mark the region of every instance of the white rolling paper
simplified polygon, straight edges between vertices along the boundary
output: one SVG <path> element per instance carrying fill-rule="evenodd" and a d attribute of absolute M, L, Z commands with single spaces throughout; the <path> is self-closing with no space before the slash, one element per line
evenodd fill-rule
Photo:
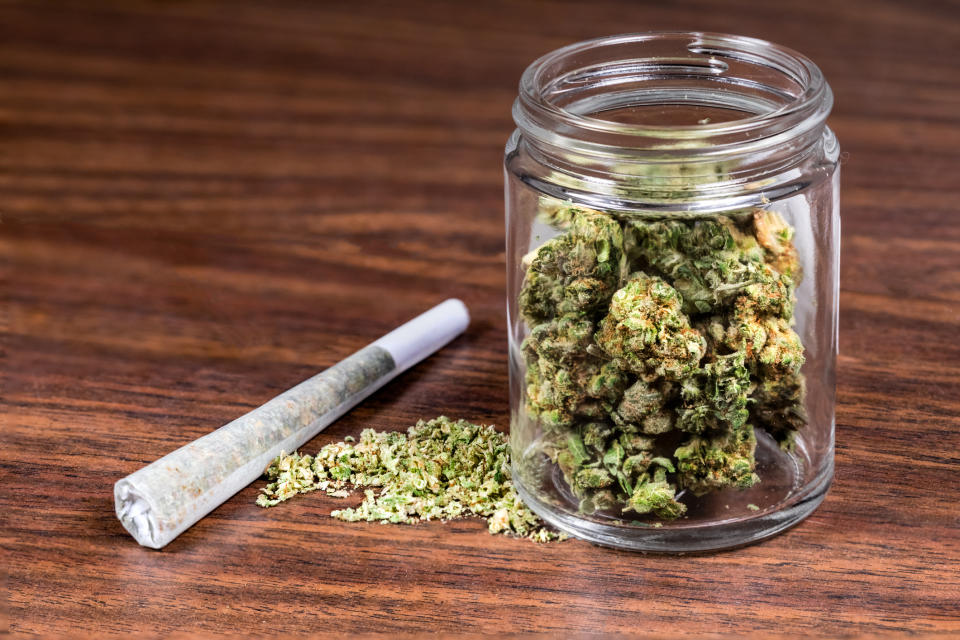
<path fill-rule="evenodd" d="M 358 403 L 398 375 L 442 347 L 465 330 L 469 322 L 469 313 L 462 301 L 450 299 L 425 312 L 342 361 L 274 398 L 255 410 L 184 446 L 117 482 L 114 487 L 116 513 L 123 525 L 141 545 L 159 549 L 262 474 L 269 462 L 282 452 L 293 452 Z"/>

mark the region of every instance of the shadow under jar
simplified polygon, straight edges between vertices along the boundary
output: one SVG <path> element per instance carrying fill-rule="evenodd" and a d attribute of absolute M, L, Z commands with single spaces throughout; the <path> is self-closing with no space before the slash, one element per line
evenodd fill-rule
<path fill-rule="evenodd" d="M 539 58 L 523 74 L 513 112 L 517 128 L 507 143 L 505 159 L 511 424 L 514 482 L 523 499 L 543 519 L 569 534 L 603 545 L 654 552 L 706 551 L 742 545 L 776 534 L 808 516 L 824 499 L 833 475 L 839 240 L 839 145 L 825 122 L 833 96 L 819 69 L 807 57 L 768 42 L 736 36 L 700 33 L 650 33 L 602 38 L 572 45 Z"/>

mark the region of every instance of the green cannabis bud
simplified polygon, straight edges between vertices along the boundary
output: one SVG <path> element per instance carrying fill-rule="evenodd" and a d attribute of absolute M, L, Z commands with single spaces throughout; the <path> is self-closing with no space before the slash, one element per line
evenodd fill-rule
<path fill-rule="evenodd" d="M 543 198 L 540 217 L 561 232 L 523 259 L 527 268 L 518 308 L 530 331 L 522 346 L 526 364 L 526 408 L 543 427 L 542 450 L 558 467 L 583 512 L 614 509 L 671 520 L 685 514 L 686 506 L 677 498 L 682 492 L 697 495 L 728 488 L 747 488 L 760 481 L 755 471 L 756 427 L 763 428 L 786 449 L 792 448 L 797 432 L 808 421 L 804 410 L 803 345 L 792 327 L 796 285 L 802 276 L 791 228 L 778 213 L 762 209 L 740 211 L 710 219 L 618 219 L 612 215 Z"/>
<path fill-rule="evenodd" d="M 639 375 L 649 375 L 679 381 L 694 371 L 705 353 L 706 343 L 702 335 L 690 327 L 689 318 L 681 311 L 682 299 L 677 290 L 658 277 L 637 272 L 612 296 L 607 314 L 600 323 L 600 328 L 595 336 L 596 344 L 622 368 Z"/>
<path fill-rule="evenodd" d="M 564 210 L 556 221 L 568 228 L 567 233 L 546 243 L 538 249 L 529 266 L 523 289 L 519 295 L 527 317 L 537 320 L 535 324 L 569 314 L 582 314 L 596 309 L 608 301 L 621 279 L 625 263 L 623 231 L 618 222 L 603 214 L 586 210 L 577 211 L 576 215 Z"/>
<path fill-rule="evenodd" d="M 314 457 L 297 454 L 281 455 L 264 471 L 270 481 L 261 491 L 256 503 L 263 507 L 273 506 L 300 493 L 321 490 L 332 496 L 347 497 L 353 489 L 365 488 L 363 501 L 356 507 L 334 510 L 330 516 L 347 521 L 373 521 L 393 523 L 408 523 L 434 519 L 449 520 L 473 515 L 487 518 L 489 532 L 511 534 L 543 543 L 564 538 L 550 529 L 522 502 L 513 485 L 510 474 L 510 447 L 505 436 L 493 428 L 442 416 L 431 421 L 420 421 L 405 433 L 363 430 L 357 443 L 349 439 L 325 446 Z"/>

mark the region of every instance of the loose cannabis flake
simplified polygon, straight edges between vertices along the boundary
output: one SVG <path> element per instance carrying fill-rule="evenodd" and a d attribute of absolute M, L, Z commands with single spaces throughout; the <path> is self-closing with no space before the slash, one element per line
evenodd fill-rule
<path fill-rule="evenodd" d="M 526 272 L 518 306 L 530 332 L 522 347 L 526 362 L 526 409 L 545 431 L 539 450 L 557 465 L 584 513 L 614 509 L 672 520 L 684 514 L 687 506 L 676 498 L 681 490 L 700 495 L 730 487 L 747 488 L 757 483 L 754 427 L 762 427 L 788 451 L 807 419 L 804 408 L 803 345 L 792 327 L 796 285 L 802 276 L 791 228 L 777 212 L 758 208 L 703 219 L 619 219 L 611 214 L 544 198 L 541 202 L 540 219 L 562 232 L 524 257 Z"/>
<path fill-rule="evenodd" d="M 280 454 L 265 471 L 269 481 L 256 503 L 263 507 L 273 506 L 298 494 L 319 490 L 336 497 L 347 497 L 353 489 L 364 488 L 364 500 L 356 507 L 334 510 L 330 516 L 347 521 L 374 521 L 394 523 L 412 523 L 422 520 L 446 520 L 474 516 L 487 518 L 489 532 L 511 534 L 544 543 L 564 537 L 549 529 L 519 498 L 510 477 L 510 448 L 506 437 L 491 426 L 483 426 L 442 416 L 430 421 L 420 421 L 406 433 L 363 430 L 358 441 L 349 438 L 323 447 L 316 455 Z"/>

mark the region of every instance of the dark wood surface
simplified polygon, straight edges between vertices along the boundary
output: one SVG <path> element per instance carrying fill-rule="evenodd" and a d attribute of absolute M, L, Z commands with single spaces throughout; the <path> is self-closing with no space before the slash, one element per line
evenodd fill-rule
<path fill-rule="evenodd" d="M 0 251 L 2 259 L 2 537 L 10 630 L 18 634 L 170 632 L 281 634 L 365 631 L 653 633 L 666 638 L 696 633 L 959 634 L 960 585 L 960 74 L 956 65 L 960 5 L 948 2 L 703 2 L 418 3 L 3 3 L 0 7 Z M 241 414 L 448 296 L 465 299 L 475 318 L 467 334 L 384 389 L 311 442 L 307 451 L 366 427 L 399 430 L 419 418 L 444 414 L 508 426 L 501 157 L 519 74 L 534 57 L 573 40 L 610 33 L 667 28 L 727 31 L 771 39 L 806 52 L 822 66 L 838 97 L 831 123 L 844 146 L 842 286 L 835 484 L 822 507 L 799 527 L 757 546 L 707 556 L 675 558 L 622 553 L 575 541 L 545 546 L 487 534 L 481 521 L 395 526 L 343 523 L 326 517 L 338 500 L 314 494 L 270 511 L 254 506 L 257 485 L 244 490 L 159 553 L 138 546 L 113 516 L 113 481 Z"/>

